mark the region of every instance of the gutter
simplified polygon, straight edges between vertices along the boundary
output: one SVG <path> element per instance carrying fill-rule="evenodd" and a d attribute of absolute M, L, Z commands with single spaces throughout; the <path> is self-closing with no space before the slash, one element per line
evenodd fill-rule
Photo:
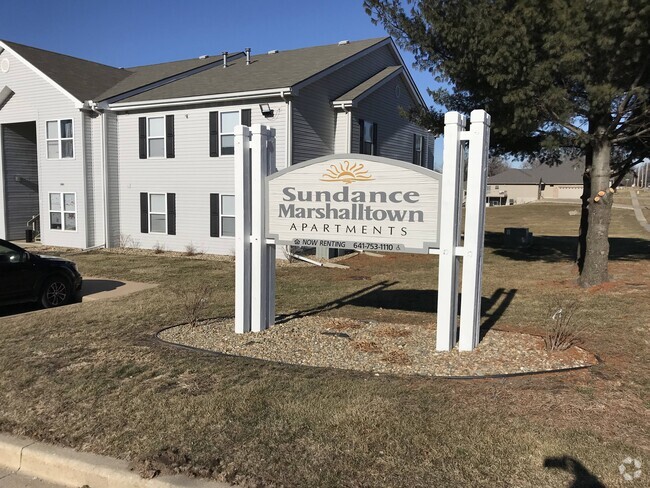
<path fill-rule="evenodd" d="M 100 109 L 110 109 L 114 111 L 139 110 L 158 108 L 182 105 L 191 105 L 215 102 L 224 102 L 246 100 L 276 96 L 284 99 L 288 95 L 292 95 L 292 90 L 289 86 L 284 88 L 279 88 L 253 91 L 237 92 L 213 95 L 207 95 L 145 101 L 110 103 L 102 102 L 99 106 Z"/>

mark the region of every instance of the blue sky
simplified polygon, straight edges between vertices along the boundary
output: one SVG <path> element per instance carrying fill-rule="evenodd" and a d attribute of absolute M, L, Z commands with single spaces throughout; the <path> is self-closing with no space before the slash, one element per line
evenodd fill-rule
<path fill-rule="evenodd" d="M 3 0 L 1 10 L 3 19 L 0 38 L 119 67 L 135 66 L 196 57 L 205 54 L 240 51 L 249 46 L 256 53 L 335 43 L 343 39 L 354 40 L 386 36 L 383 26 L 373 25 L 364 10 L 362 0 L 249 0 L 237 2 L 222 0 L 29 0 L 11 1 Z M 403 58 L 427 104 L 432 105 L 433 101 L 425 89 L 434 85 L 433 77 L 412 67 L 413 57 L 407 52 L 401 51 Z"/>
<path fill-rule="evenodd" d="M 26 0 L 5 2 L 2 8 L 3 23 L 0 32 L 0 38 L 116 66 L 133 66 L 196 57 L 203 54 L 218 54 L 224 51 L 240 51 L 249 46 L 256 53 L 334 43 L 344 39 L 353 40 L 385 36 L 382 26 L 374 26 L 364 11 L 361 0 L 249 0 L 238 2 L 219 0 L 102 0 Z M 402 55 L 427 103 L 433 103 L 425 90 L 433 84 L 432 75 L 412 69 L 412 56 L 402 51 Z"/>

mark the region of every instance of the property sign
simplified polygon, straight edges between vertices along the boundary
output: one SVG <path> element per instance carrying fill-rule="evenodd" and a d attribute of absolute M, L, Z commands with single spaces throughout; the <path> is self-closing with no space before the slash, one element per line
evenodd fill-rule
<path fill-rule="evenodd" d="M 313 160 L 293 166 L 267 177 L 267 220 L 266 224 L 267 236 L 279 244 L 302 246 L 318 246 L 357 250 L 428 253 L 429 248 L 438 248 L 439 236 L 441 174 L 401 161 L 371 156 L 347 155 L 335 155 Z"/>

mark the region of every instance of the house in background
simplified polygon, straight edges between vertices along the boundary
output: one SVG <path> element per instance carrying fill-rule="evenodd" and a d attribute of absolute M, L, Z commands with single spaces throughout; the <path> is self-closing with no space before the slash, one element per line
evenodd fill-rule
<path fill-rule="evenodd" d="M 582 194 L 583 188 L 583 180 L 584 164 L 577 162 L 565 162 L 557 166 L 540 165 L 530 169 L 520 169 L 512 168 L 494 176 L 488 178 L 488 185 L 486 193 L 486 205 L 491 206 L 509 205 L 525 203 L 542 200 L 578 200 Z"/>
<path fill-rule="evenodd" d="M 433 146 L 429 144 L 426 130 L 404 119 L 399 110 L 425 104 L 390 37 L 279 52 L 251 55 L 250 50 L 132 68 L 117 68 L 6 41 L 0 43 L 0 239 L 24 240 L 26 226 L 40 221 L 40 238 L 44 244 L 82 248 L 126 245 L 182 251 L 189 243 L 204 253 L 230 254 L 234 247 L 234 126 L 260 124 L 269 126 L 273 134 L 272 159 L 277 169 L 331 153 L 355 153 L 381 155 L 433 168 Z"/>

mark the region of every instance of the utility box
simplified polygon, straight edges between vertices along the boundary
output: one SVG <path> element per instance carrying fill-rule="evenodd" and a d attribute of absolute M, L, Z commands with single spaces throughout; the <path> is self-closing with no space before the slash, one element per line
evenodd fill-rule
<path fill-rule="evenodd" d="M 515 248 L 522 248 L 529 247 L 532 243 L 533 235 L 528 228 L 504 228 L 504 247 Z"/>

